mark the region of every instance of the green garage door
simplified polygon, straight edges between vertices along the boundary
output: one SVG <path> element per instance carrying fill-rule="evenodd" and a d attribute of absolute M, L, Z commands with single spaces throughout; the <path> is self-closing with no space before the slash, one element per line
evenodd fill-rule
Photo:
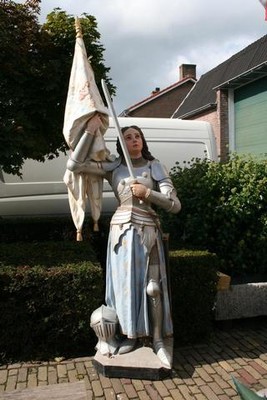
<path fill-rule="evenodd" d="M 235 132 L 236 152 L 241 153 L 249 153 L 259 155 L 267 153 L 267 77 L 264 77 L 235 91 L 234 99 L 235 103 Z"/>

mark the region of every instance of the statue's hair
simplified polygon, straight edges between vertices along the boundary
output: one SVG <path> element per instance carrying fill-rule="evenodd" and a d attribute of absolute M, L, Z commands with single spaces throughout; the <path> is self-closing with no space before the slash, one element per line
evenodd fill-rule
<path fill-rule="evenodd" d="M 140 133 L 142 140 L 143 144 L 142 153 L 143 158 L 151 161 L 155 159 L 148 149 L 148 146 L 143 133 L 141 129 L 137 126 L 133 125 L 134 126 L 129 126 L 121 128 L 121 131 L 123 135 L 127 130 L 131 128 L 136 130 Z M 117 151 L 120 156 L 124 158 L 124 157 L 121 145 L 119 139 L 117 139 L 117 145 L 116 143 L 117 149 Z"/>

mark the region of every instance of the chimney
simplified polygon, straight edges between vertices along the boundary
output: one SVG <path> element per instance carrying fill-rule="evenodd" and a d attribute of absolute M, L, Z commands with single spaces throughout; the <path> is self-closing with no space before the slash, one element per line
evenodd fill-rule
<path fill-rule="evenodd" d="M 196 65 L 192 64 L 181 64 L 179 68 L 180 80 L 182 80 L 186 78 L 192 78 L 196 79 Z"/>
<path fill-rule="evenodd" d="M 155 90 L 152 91 L 151 95 L 154 95 L 160 92 L 160 88 L 158 87 L 156 87 Z"/>

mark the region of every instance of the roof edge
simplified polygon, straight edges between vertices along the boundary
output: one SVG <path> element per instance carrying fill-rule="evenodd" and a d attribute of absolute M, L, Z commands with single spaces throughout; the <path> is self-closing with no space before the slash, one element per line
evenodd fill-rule
<path fill-rule="evenodd" d="M 214 87 L 213 86 L 213 90 L 217 90 L 224 87 L 229 87 L 230 83 L 235 81 L 239 79 L 238 78 L 244 77 L 246 75 L 250 75 L 251 73 L 256 71 L 260 69 L 265 66 L 267 66 L 267 60 L 256 66 L 248 70 L 247 70 L 240 74 L 218 85 Z"/>
<path fill-rule="evenodd" d="M 197 81 L 197 79 L 192 77 L 188 77 L 175 83 L 163 89 L 156 94 L 152 95 L 137 103 L 132 106 L 129 107 L 122 111 L 126 116 L 127 115 L 129 111 L 130 112 L 135 110 L 141 106 L 142 106 L 153 100 L 170 91 L 171 90 L 176 88 L 187 82 L 193 81 L 194 85 Z"/>
<path fill-rule="evenodd" d="M 182 115 L 176 118 L 181 118 L 179 119 L 190 117 L 194 115 L 198 114 L 209 109 L 212 109 L 217 107 L 217 103 L 209 103 L 205 105 Z"/>

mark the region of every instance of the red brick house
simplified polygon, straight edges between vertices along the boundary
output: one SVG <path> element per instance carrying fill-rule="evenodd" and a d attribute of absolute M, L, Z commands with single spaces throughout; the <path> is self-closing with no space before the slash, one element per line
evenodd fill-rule
<path fill-rule="evenodd" d="M 152 92 L 150 96 L 125 110 L 119 116 L 136 117 L 143 117 L 166 118 L 170 118 L 173 114 L 179 105 L 190 91 L 196 82 L 196 66 L 192 64 L 184 64 L 179 67 L 180 75 L 179 81 L 164 89 L 157 88 Z"/>
<path fill-rule="evenodd" d="M 210 71 L 200 77 L 188 95 L 178 107 L 172 117 L 176 118 L 207 121 L 211 123 L 217 140 L 218 151 L 222 160 L 226 160 L 229 152 L 248 153 L 259 155 L 267 154 L 267 34 Z"/>

